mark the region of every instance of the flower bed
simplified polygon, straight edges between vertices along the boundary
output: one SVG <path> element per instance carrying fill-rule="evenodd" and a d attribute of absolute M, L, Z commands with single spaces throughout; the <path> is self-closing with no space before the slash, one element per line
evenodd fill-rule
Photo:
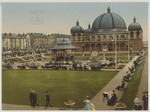
<path fill-rule="evenodd" d="M 130 61 L 124 60 L 120 60 L 119 63 L 128 63 Z"/>
<path fill-rule="evenodd" d="M 106 67 L 102 67 L 105 69 L 115 69 L 116 67 L 116 66 L 110 66 Z M 125 66 L 123 65 L 117 65 L 117 66 L 117 69 L 121 69 Z"/>

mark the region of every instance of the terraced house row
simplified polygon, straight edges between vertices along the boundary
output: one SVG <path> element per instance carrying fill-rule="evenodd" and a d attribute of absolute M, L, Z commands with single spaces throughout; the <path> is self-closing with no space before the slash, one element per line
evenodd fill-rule
<path fill-rule="evenodd" d="M 45 50 L 52 47 L 53 47 L 56 41 L 56 38 L 52 37 L 51 35 L 47 35 L 40 33 L 33 33 L 23 34 L 7 33 L 3 33 L 2 36 L 2 47 L 3 51 L 7 51 L 20 50 L 29 50 L 33 49 L 31 50 L 42 49 L 40 50 L 45 49 Z"/>

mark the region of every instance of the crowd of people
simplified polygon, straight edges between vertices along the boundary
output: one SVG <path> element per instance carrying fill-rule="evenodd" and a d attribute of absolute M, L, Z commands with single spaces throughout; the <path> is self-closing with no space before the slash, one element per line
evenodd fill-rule
<path fill-rule="evenodd" d="M 52 58 L 52 60 L 59 61 L 63 61 L 61 60 L 66 61 L 70 61 L 70 60 L 72 61 L 76 58 L 74 56 L 57 56 L 56 58 Z"/>

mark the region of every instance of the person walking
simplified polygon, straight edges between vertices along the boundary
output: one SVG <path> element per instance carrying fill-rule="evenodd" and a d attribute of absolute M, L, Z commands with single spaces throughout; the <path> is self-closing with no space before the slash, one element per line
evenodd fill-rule
<path fill-rule="evenodd" d="M 86 110 L 91 110 L 91 103 L 89 99 L 89 95 L 88 97 L 87 95 L 84 101 L 86 104 Z"/>
<path fill-rule="evenodd" d="M 148 92 L 146 91 L 142 94 L 144 94 L 142 100 L 143 98 L 143 104 L 144 110 L 148 110 Z"/>
<path fill-rule="evenodd" d="M 39 105 L 37 103 L 37 95 L 35 91 L 36 90 L 32 90 L 33 96 L 33 108 L 35 108 L 35 106 L 39 107 Z"/>
<path fill-rule="evenodd" d="M 32 107 L 33 105 L 33 93 L 31 88 L 28 90 L 30 91 L 29 94 L 29 99 Z"/>
<path fill-rule="evenodd" d="M 48 104 L 51 108 L 52 106 L 50 103 L 50 97 L 48 93 L 48 91 L 44 92 L 46 93 L 46 108 L 47 110 Z"/>

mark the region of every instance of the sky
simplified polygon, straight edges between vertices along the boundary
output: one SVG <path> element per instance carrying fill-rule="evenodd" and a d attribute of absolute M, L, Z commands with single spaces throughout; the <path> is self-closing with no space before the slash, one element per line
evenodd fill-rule
<path fill-rule="evenodd" d="M 108 5 L 110 7 L 111 11 L 111 12 L 119 14 L 124 20 L 126 24 L 127 28 L 133 22 L 133 18 L 136 17 L 137 22 L 140 24 L 143 29 L 143 36 L 144 36 L 143 40 L 146 41 L 148 40 L 148 3 L 144 2 L 120 2 L 122 3 L 116 2 L 118 3 L 112 2 L 96 2 L 98 3 L 92 2 L 88 3 L 88 2 L 84 3 L 78 2 L 80 3 L 62 3 L 58 2 L 60 3 L 3 3 L 2 6 L 2 33 L 30 33 L 32 32 L 48 34 L 55 33 L 69 34 L 70 36 L 70 29 L 74 26 L 76 25 L 76 21 L 78 20 L 81 26 L 85 29 L 87 29 L 90 22 L 91 26 L 92 26 L 93 21 L 100 15 L 107 12 Z"/>

